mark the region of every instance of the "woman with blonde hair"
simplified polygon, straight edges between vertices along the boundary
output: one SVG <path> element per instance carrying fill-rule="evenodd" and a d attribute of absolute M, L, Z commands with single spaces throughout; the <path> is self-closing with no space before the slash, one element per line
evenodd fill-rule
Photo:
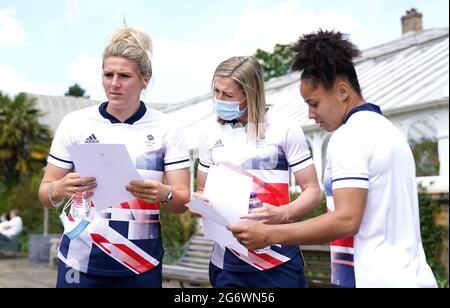
<path fill-rule="evenodd" d="M 140 99 L 141 93 L 147 86 L 152 76 L 151 41 L 147 34 L 129 27 L 124 27 L 116 32 L 103 54 L 103 85 L 108 101 L 100 105 L 71 113 L 64 118 L 56 132 L 51 148 L 45 173 L 40 187 L 39 196 L 43 205 L 50 208 L 58 208 L 66 199 L 75 197 L 69 214 L 64 222 L 65 232 L 61 240 L 58 256 L 60 260 L 58 268 L 57 287 L 64 288 L 106 287 L 111 288 L 127 287 L 160 288 L 162 284 L 162 259 L 164 252 L 161 240 L 159 213 L 161 205 L 173 213 L 183 213 L 190 196 L 189 185 L 189 171 L 190 161 L 185 140 L 178 126 L 163 114 L 146 106 Z M 69 146 L 95 143 L 124 144 L 143 180 L 133 181 L 123 190 L 128 190 L 134 198 L 115 205 L 102 205 L 105 210 L 97 212 L 94 204 L 83 202 L 93 196 L 93 189 L 108 190 L 108 187 L 98 187 L 94 177 L 83 177 L 77 173 L 77 167 L 72 161 L 68 151 Z M 79 208 L 84 206 L 89 208 L 80 213 Z M 165 176 L 167 184 L 162 183 Z"/>
<path fill-rule="evenodd" d="M 220 64 L 215 72 L 213 80 L 213 91 L 214 103 L 218 119 L 205 128 L 199 149 L 198 192 L 201 197 L 211 165 L 224 165 L 253 178 L 252 195 L 257 196 L 263 203 L 263 207 L 251 211 L 246 218 L 255 219 L 267 224 L 290 223 L 293 219 L 304 215 L 316 207 L 319 203 L 321 193 L 313 161 L 301 128 L 267 107 L 266 103 L 262 68 L 254 57 L 233 57 Z M 215 243 L 210 265 L 210 277 L 212 285 L 216 288 L 238 287 L 247 288 L 292 288 L 303 287 L 307 285 L 304 275 L 302 257 L 298 246 L 287 246 L 273 245 L 264 252 L 250 250 L 248 257 Z M 296 200 L 290 201 L 289 187 L 290 171 L 294 175 L 303 192 Z"/>

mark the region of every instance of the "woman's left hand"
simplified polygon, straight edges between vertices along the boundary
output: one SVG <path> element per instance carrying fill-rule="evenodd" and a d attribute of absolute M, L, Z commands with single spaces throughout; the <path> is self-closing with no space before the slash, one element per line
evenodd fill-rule
<path fill-rule="evenodd" d="M 283 206 L 279 206 L 279 207 L 264 203 L 262 207 L 255 209 L 250 211 L 248 215 L 241 217 L 241 219 L 245 219 L 259 221 L 265 224 L 273 225 L 276 224 L 283 224 L 288 223 L 287 205 Z"/>
<path fill-rule="evenodd" d="M 159 203 L 165 200 L 170 191 L 170 187 L 157 181 L 147 180 L 145 181 L 131 181 L 129 185 L 126 186 L 126 190 L 130 192 L 136 198 L 149 203 Z"/>

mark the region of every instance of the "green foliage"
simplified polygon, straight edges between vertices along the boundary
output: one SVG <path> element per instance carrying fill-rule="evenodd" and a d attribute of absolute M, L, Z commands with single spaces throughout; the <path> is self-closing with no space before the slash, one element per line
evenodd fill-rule
<path fill-rule="evenodd" d="M 167 263 L 173 263 L 180 258 L 185 245 L 196 230 L 196 218 L 188 212 L 181 215 L 172 214 L 162 208 L 161 213 L 162 238 L 166 253 L 164 260 Z"/>
<path fill-rule="evenodd" d="M 74 85 L 70 87 L 67 93 L 65 93 L 65 96 L 82 97 L 90 98 L 88 97 L 90 96 L 85 96 L 86 91 L 77 84 Z"/>
<path fill-rule="evenodd" d="M 0 93 L 0 194 L 0 207 L 5 205 L 5 197 L 10 194 L 10 190 L 20 182 L 23 177 L 29 177 L 36 171 L 41 169 L 45 166 L 51 142 L 51 133 L 48 128 L 39 123 L 39 118 L 42 114 L 35 106 L 35 101 L 29 98 L 24 94 L 17 95 L 13 100 L 6 96 Z"/>
<path fill-rule="evenodd" d="M 272 53 L 264 51 L 265 50 L 258 49 L 255 55 L 259 62 L 263 66 L 264 74 L 265 82 L 273 78 L 281 76 L 288 74 L 291 70 L 291 65 L 293 61 L 294 54 L 292 50 L 292 45 L 288 44 L 287 45 L 281 44 L 277 44 L 274 49 Z"/>
<path fill-rule="evenodd" d="M 194 179 L 193 181 L 194 187 L 193 191 L 196 192 L 197 190 L 197 172 L 200 160 L 197 158 L 194 163 L 193 170 L 197 170 L 194 173 Z"/>
<path fill-rule="evenodd" d="M 428 139 L 424 139 L 416 143 L 412 143 L 412 150 L 416 165 L 416 174 L 418 177 L 427 176 L 432 176 L 439 175 L 440 164 L 438 150 L 438 144 L 433 140 Z"/>
<path fill-rule="evenodd" d="M 326 199 L 324 195 L 318 207 L 308 214 L 301 218 L 296 220 L 298 223 L 298 221 L 302 221 L 315 217 L 319 216 L 327 212 L 326 201 Z M 290 200 L 292 201 L 298 198 L 299 194 L 297 193 L 290 193 Z"/>
<path fill-rule="evenodd" d="M 444 287 L 448 288 L 449 285 L 448 280 L 448 276 L 444 267 L 440 259 L 440 256 L 443 250 L 443 243 L 444 237 L 448 232 L 448 228 L 441 225 L 436 224 L 434 217 L 440 210 L 440 206 L 439 202 L 433 201 L 432 196 L 423 192 L 423 187 L 422 191 L 419 195 L 421 232 L 423 244 L 428 263 L 432 269 L 440 287 Z"/>
<path fill-rule="evenodd" d="M 432 269 L 438 282 L 438 286 L 441 288 L 449 288 L 449 278 L 443 265 L 440 259 L 440 256 L 444 247 L 443 242 L 448 232 L 448 227 L 436 224 L 434 217 L 440 210 L 440 206 L 439 202 L 433 200 L 432 195 L 424 193 L 424 188 L 420 186 L 419 201 L 420 218 L 421 230 L 421 234 L 424 248 L 428 263 Z M 300 220 L 306 220 L 323 214 L 327 212 L 326 203 L 326 198 L 323 196 L 320 206 Z M 291 193 L 291 200 L 295 200 L 299 195 L 295 193 Z"/>
<path fill-rule="evenodd" d="M 43 175 L 43 171 L 39 171 L 28 177 L 23 177 L 17 185 L 13 187 L 5 198 L 5 203 L 0 206 L 0 210 L 2 213 L 10 210 L 16 208 L 19 210 L 28 234 L 42 234 L 43 230 L 44 209 L 40 203 L 38 195 L 39 186 Z M 58 215 L 55 210 L 49 210 L 49 233 L 62 233 L 63 230 L 58 218 Z"/>

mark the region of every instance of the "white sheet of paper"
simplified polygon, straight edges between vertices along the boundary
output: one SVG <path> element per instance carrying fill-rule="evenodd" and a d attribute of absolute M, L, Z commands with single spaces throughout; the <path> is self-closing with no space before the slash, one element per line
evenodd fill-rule
<path fill-rule="evenodd" d="M 93 190 L 94 194 L 92 200 L 98 212 L 103 210 L 112 205 L 116 205 L 128 201 L 133 200 L 135 197 L 124 188 L 133 180 L 142 180 L 133 163 L 127 150 L 125 145 L 121 144 L 87 144 L 73 146 L 68 148 L 71 158 L 75 165 L 76 171 L 83 177 L 88 177 L 92 176 L 96 178 L 98 186 Z"/>
<path fill-rule="evenodd" d="M 203 216 L 201 218 L 206 219 L 212 221 L 224 227 L 225 227 L 230 223 L 210 205 L 206 203 L 202 200 L 202 199 L 198 198 L 190 202 L 191 203 L 186 204 L 187 207 Z"/>
<path fill-rule="evenodd" d="M 247 249 L 237 241 L 235 237 L 224 227 L 210 220 L 203 219 L 203 230 L 206 237 L 214 241 L 219 244 L 223 248 L 230 248 L 243 255 L 248 256 L 248 249 Z"/>
<path fill-rule="evenodd" d="M 238 173 L 225 166 L 211 166 L 208 175 L 204 191 L 205 196 L 208 198 L 213 209 L 219 214 L 224 217 L 228 224 L 236 224 L 241 220 L 240 218 L 248 213 L 249 198 L 253 181 L 252 178 Z M 223 247 L 227 247 L 233 249 L 242 254 L 248 256 L 248 250 L 235 239 L 230 231 L 227 230 L 225 226 L 220 225 L 209 219 L 203 219 L 205 236 L 218 243 Z"/>

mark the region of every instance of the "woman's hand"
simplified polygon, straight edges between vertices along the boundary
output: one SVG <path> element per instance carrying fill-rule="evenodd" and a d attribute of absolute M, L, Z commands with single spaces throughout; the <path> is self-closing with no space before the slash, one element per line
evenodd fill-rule
<path fill-rule="evenodd" d="M 199 192 L 192 193 L 190 201 L 192 201 L 199 198 L 203 200 L 208 206 L 212 206 L 209 204 L 209 200 L 206 196 Z M 190 209 L 189 208 L 189 212 L 193 215 L 200 218 L 203 216 L 199 213 Z"/>
<path fill-rule="evenodd" d="M 170 186 L 161 183 L 157 181 L 146 180 L 144 181 L 131 181 L 129 185 L 126 186 L 126 190 L 130 192 L 133 196 L 140 200 L 150 203 L 159 203 L 165 201 L 170 191 Z"/>
<path fill-rule="evenodd" d="M 238 224 L 228 226 L 227 229 L 232 232 L 234 237 L 243 245 L 248 249 L 259 249 L 267 246 L 273 244 L 269 242 L 268 237 L 270 227 L 264 224 L 255 221 L 247 220 L 241 222 Z"/>
<path fill-rule="evenodd" d="M 75 194 L 80 194 L 85 193 L 85 197 L 88 198 L 93 196 L 93 193 L 90 191 L 97 187 L 96 178 L 94 177 L 89 177 L 81 178 L 80 174 L 74 173 L 70 173 L 60 180 L 52 182 L 54 198 L 56 199 L 71 198 Z"/>
<path fill-rule="evenodd" d="M 241 217 L 241 219 L 253 220 L 261 222 L 265 224 L 273 225 L 276 224 L 281 224 L 290 223 L 288 211 L 288 205 L 278 207 L 265 203 L 264 202 L 263 207 L 261 207 L 250 211 L 248 215 Z"/>

